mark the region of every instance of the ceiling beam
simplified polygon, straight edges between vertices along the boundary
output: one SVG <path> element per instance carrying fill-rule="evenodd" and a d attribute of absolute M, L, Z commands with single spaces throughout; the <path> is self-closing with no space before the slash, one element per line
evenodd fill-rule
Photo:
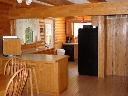
<path fill-rule="evenodd" d="M 17 8 L 30 8 L 35 7 L 39 7 L 46 6 L 38 3 L 33 2 L 29 5 L 25 5 L 27 4 L 24 2 L 20 3 L 22 4 L 18 4 L 14 7 Z"/>
<path fill-rule="evenodd" d="M 104 0 L 87 0 L 92 3 L 103 2 L 107 2 Z"/>
<path fill-rule="evenodd" d="M 45 5 L 33 2 L 28 6 L 27 4 L 26 6 L 25 0 L 22 0 L 24 1 L 20 4 L 16 1 L 18 0 L 0 0 L 0 3 L 3 3 L 5 5 L 3 6 L 11 5 L 15 8 L 26 8 L 35 7 L 39 6 L 37 7 L 41 6 L 45 6 Z"/>
<path fill-rule="evenodd" d="M 67 0 L 60 0 L 66 5 L 75 4 Z"/>
<path fill-rule="evenodd" d="M 65 5 L 74 4 L 66 0 L 39 0 L 37 1 L 43 2 L 54 5 Z"/>
<path fill-rule="evenodd" d="M 31 8 L 27 9 L 27 8 L 14 9 L 10 10 L 10 17 L 11 19 L 20 18 L 34 18 L 51 17 L 60 17 L 75 16 L 79 16 L 96 15 L 106 15 L 123 14 L 128 14 L 128 3 L 122 1 L 120 2 L 103 2 L 97 3 L 81 4 L 76 4 L 60 6 L 45 7 Z"/>
<path fill-rule="evenodd" d="M 38 1 L 47 3 L 53 5 L 59 5 L 61 3 L 57 2 L 55 1 L 57 0 L 38 0 Z"/>

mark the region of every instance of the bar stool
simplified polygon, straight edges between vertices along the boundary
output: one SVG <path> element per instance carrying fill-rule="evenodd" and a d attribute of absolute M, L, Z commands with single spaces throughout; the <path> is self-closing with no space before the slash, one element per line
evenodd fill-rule
<path fill-rule="evenodd" d="M 39 91 L 37 82 L 37 78 L 36 74 L 35 67 L 34 65 L 27 65 L 27 67 L 29 71 L 29 80 L 31 91 L 31 96 L 34 96 L 33 85 L 34 87 L 33 83 L 34 84 L 35 81 L 35 84 L 37 96 L 39 95 Z M 27 94 L 28 92 L 28 87 L 27 89 Z"/>

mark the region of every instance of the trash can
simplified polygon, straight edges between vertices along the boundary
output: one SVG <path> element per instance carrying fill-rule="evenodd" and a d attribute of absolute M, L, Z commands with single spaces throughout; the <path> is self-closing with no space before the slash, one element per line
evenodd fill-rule
<path fill-rule="evenodd" d="M 57 49 L 57 55 L 65 55 L 65 50 L 63 49 Z"/>

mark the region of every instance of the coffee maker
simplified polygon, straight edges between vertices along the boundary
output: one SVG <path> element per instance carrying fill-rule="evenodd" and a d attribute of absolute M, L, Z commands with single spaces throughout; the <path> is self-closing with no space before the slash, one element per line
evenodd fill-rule
<path fill-rule="evenodd" d="M 71 43 L 72 38 L 69 36 L 67 36 L 66 39 L 66 43 Z"/>

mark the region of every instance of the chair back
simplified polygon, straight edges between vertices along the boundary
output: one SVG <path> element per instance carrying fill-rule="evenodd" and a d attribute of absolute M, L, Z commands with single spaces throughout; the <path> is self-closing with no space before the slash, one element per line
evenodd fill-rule
<path fill-rule="evenodd" d="M 22 68 L 15 73 L 14 74 L 9 81 L 6 88 L 4 96 L 21 96 L 24 88 L 27 81 L 28 75 L 28 69 L 26 68 Z"/>
<path fill-rule="evenodd" d="M 10 75 L 11 76 L 20 69 L 22 68 L 26 68 L 26 62 L 20 58 L 18 57 L 13 57 L 9 59 L 5 64 L 4 71 L 4 75 Z"/>

